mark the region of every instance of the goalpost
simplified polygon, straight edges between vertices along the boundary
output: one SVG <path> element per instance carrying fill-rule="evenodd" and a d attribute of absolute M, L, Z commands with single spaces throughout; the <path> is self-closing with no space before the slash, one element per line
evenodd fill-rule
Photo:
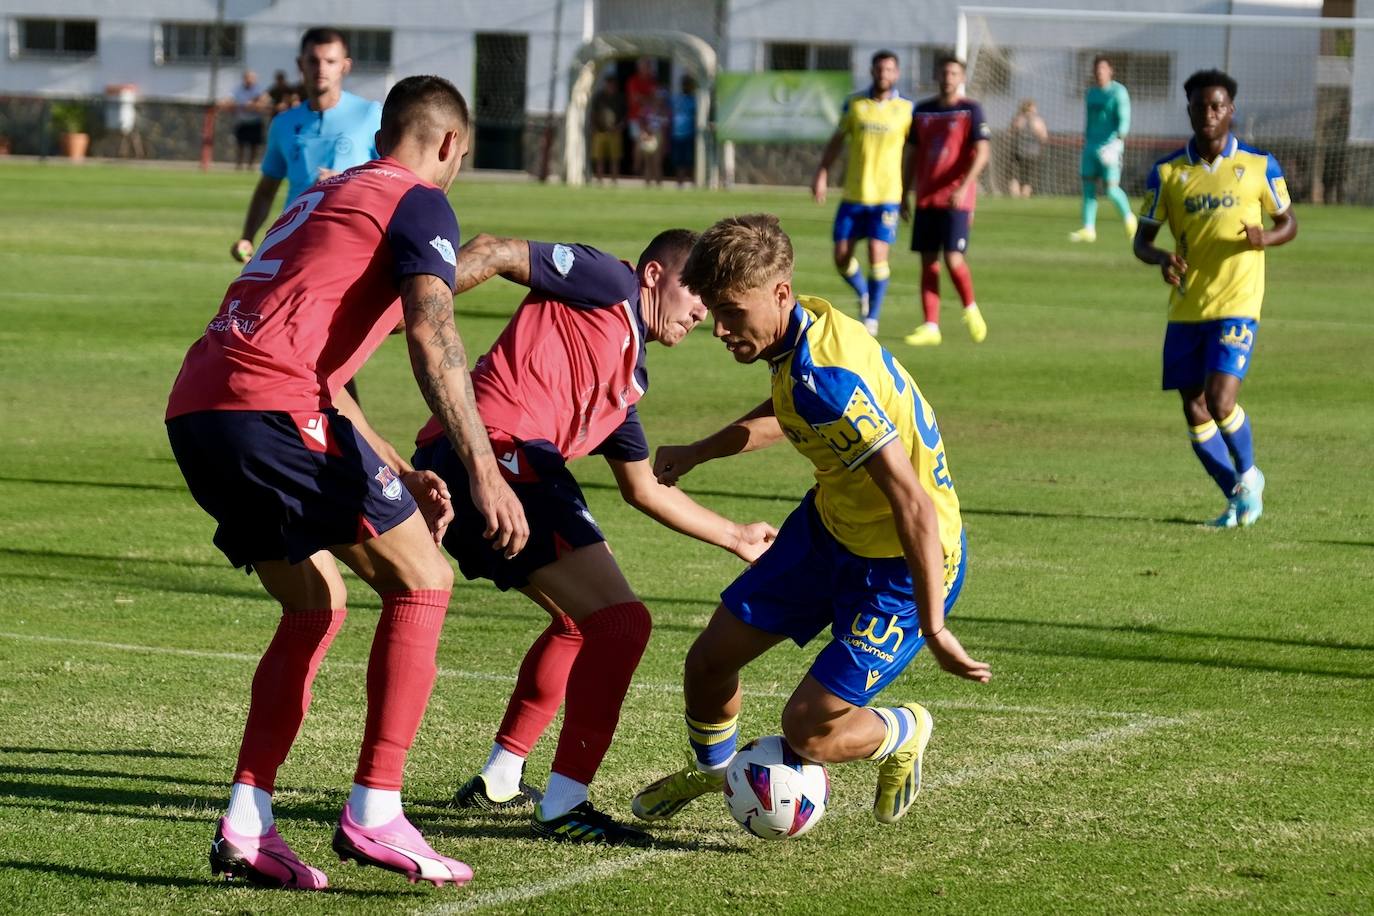
<path fill-rule="evenodd" d="M 1093 57 L 1102 53 L 1112 62 L 1116 79 L 1130 91 L 1132 114 L 1122 173 L 1123 189 L 1138 195 L 1152 162 L 1181 145 L 1191 135 L 1181 85 L 1194 70 L 1224 69 L 1239 82 L 1234 130 L 1241 140 L 1273 152 L 1281 162 L 1295 199 L 1318 202 L 1374 204 L 1374 19 L 1342 19 L 1301 16 L 1183 14 L 967 6 L 958 10 L 956 53 L 968 63 L 968 94 L 981 102 L 995 134 L 990 179 L 996 191 L 1005 193 L 1015 165 L 1030 174 L 1035 193 L 1076 194 L 1086 91 L 1091 79 Z M 1011 123 L 1026 100 L 1033 100 L 1049 132 L 1039 145 L 1011 135 Z"/>

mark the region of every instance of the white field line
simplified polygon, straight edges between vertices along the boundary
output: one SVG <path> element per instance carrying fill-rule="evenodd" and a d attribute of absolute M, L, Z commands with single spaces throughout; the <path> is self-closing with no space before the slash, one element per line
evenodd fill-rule
<path fill-rule="evenodd" d="M 1100 710 L 1072 710 L 941 701 L 934 706 L 948 708 L 1057 716 L 1128 718 L 1129 722 L 1058 742 L 1040 750 L 1015 752 L 976 765 L 933 776 L 924 783 L 926 792 L 937 792 L 1044 767 L 1068 756 L 1139 738 L 1149 732 L 1182 724 L 1184 719 Z M 419 911 L 430 916 L 443 916 L 520 903 L 607 878 L 658 859 L 686 854 L 680 850 L 643 850 L 615 860 L 605 860 L 568 872 L 558 877 L 475 894 Z M 39 643 L 74 645 L 98 649 L 251 662 L 259 660 L 257 655 L 121 643 L 73 638 L 0 632 L 0 638 Z M 513 677 L 441 668 L 440 675 L 485 681 L 513 682 Z M 852 805 L 837 806 L 837 816 L 856 816 L 867 808 L 856 799 Z M 638 684 L 638 688 L 658 691 L 681 690 L 678 684 Z M 362 663 L 338 663 L 342 667 L 363 668 Z M 782 697 L 788 694 L 767 692 L 752 695 Z"/>
<path fill-rule="evenodd" d="M 1136 721 L 1097 731 L 1081 737 L 1067 739 L 1040 750 L 1007 754 L 988 762 L 961 768 L 926 781 L 922 787 L 927 794 L 955 788 L 971 783 L 1009 776 L 1027 770 L 1043 768 L 1062 758 L 1083 752 L 1099 750 L 1107 745 L 1137 738 L 1151 731 L 1183 724 L 1183 719 L 1140 715 Z M 646 850 L 619 860 L 599 862 L 548 881 L 527 883 L 483 893 L 479 892 L 462 900 L 419 910 L 425 916 L 445 916 L 520 903 L 593 881 L 602 880 L 659 859 L 686 854 L 684 850 Z M 839 807 L 834 814 L 845 817 L 868 815 L 869 805 L 856 799 L 853 803 Z"/>
<path fill-rule="evenodd" d="M 78 646 L 104 650 L 257 663 L 261 656 L 248 653 L 228 652 L 127 643 L 0 631 L 0 639 L 49 644 Z M 1083 708 L 1077 709 L 982 703 L 974 701 L 941 700 L 927 701 L 932 707 L 1017 715 L 1040 715 L 1060 717 L 1121 719 L 1135 721 L 1142 719 L 1141 713 Z M 514 684 L 515 676 L 509 675 L 440 667 L 438 676 L 483 682 Z M 633 682 L 631 689 L 659 693 L 681 693 L 682 687 L 679 682 Z M 791 691 L 746 690 L 745 695 L 758 698 L 784 699 L 790 697 Z M 365 670 L 366 663 L 328 660 L 325 665 L 352 670 Z"/>

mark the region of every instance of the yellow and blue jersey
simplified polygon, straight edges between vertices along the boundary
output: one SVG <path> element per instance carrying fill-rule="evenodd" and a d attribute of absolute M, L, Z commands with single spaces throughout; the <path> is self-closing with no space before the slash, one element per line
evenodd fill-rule
<path fill-rule="evenodd" d="M 844 548 L 863 558 L 901 557 L 902 549 L 889 502 L 870 475 L 862 472 L 863 465 L 881 448 L 898 441 L 935 506 L 946 565 L 946 586 L 957 572 L 961 555 L 961 518 L 941 435 L 934 414 L 909 374 L 861 325 L 819 298 L 801 297 L 793 310 L 788 330 L 791 350 L 771 362 L 773 406 L 784 433 L 795 448 L 814 464 L 817 484 L 815 505 L 823 525 Z"/>
<path fill-rule="evenodd" d="M 843 199 L 847 202 L 869 205 L 901 202 L 903 151 L 912 120 L 913 102 L 901 96 L 894 90 L 888 99 L 873 98 L 871 90 L 851 96 L 845 103 L 838 129 L 846 134 L 849 146 Z"/>
<path fill-rule="evenodd" d="M 1152 223 L 1167 223 L 1176 243 L 1176 251 L 1188 264 L 1183 282 L 1170 292 L 1169 322 L 1201 322 L 1233 317 L 1259 319 L 1264 291 L 1264 251 L 1249 246 L 1244 226 L 1262 224 L 1263 213 L 1275 217 L 1291 205 L 1282 170 L 1273 155 L 1239 142 L 1232 134 L 1215 160 L 1208 164 L 1198 153 L 1194 141 L 1156 162 L 1148 178 L 1141 218 Z"/>

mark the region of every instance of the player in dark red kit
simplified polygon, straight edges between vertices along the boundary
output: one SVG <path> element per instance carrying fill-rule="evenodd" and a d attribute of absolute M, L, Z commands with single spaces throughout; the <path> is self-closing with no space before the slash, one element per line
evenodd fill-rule
<path fill-rule="evenodd" d="M 588 799 L 588 788 L 610 744 L 626 691 L 651 633 L 651 615 L 624 578 L 565 463 L 593 453 L 607 459 L 625 500 L 667 527 L 728 550 L 750 563 L 762 554 L 777 532 L 765 523 L 739 525 L 695 503 L 680 490 L 657 484 L 636 405 L 647 388 L 646 342 L 675 347 L 706 314 L 701 301 L 682 286 L 678 277 L 696 236 L 686 229 L 673 229 L 655 236 L 634 266 L 588 246 L 476 237 L 458 255 L 459 292 L 498 274 L 531 289 L 506 328 L 472 372 L 476 401 L 501 469 L 525 507 L 531 525 L 528 547 L 512 560 L 485 548 L 482 517 L 464 496 L 466 471 L 434 420 L 420 432 L 414 465 L 437 471 L 453 490 L 455 518 L 442 541 L 468 578 L 490 578 L 500 589 L 517 588 L 552 615 L 552 622 L 527 653 L 486 767 L 458 791 L 458 805 L 489 808 L 537 802 L 533 824 L 537 836 L 566 841 L 629 844 L 647 842 L 648 835 L 597 810 Z M 542 795 L 522 782 L 524 759 L 566 699 L 565 714 L 549 781 Z"/>
<path fill-rule="evenodd" d="M 362 422 L 355 426 L 356 406 L 340 389 L 402 318 L 418 385 L 468 473 L 466 482 L 490 545 L 513 557 L 528 535 L 523 510 L 499 472 L 472 398 L 466 356 L 451 310 L 458 225 L 446 196 L 467 150 L 470 125 L 466 103 L 453 85 L 437 77 L 410 77 L 396 83 L 386 101 L 376 142 L 383 157 L 325 180 L 297 198 L 273 226 L 228 292 L 202 338 L 190 348 L 172 391 L 166 416 L 171 446 L 195 500 L 219 522 L 214 540 L 233 565 L 252 570 L 284 610 L 277 632 L 258 666 L 227 813 L 219 822 L 210 856 L 212 870 L 268 886 L 322 890 L 327 877 L 301 861 L 275 831 L 271 800 L 276 775 L 303 723 L 316 670 L 345 617 L 346 589 L 334 558 L 341 560 L 381 596 L 382 608 L 368 667 L 366 724 L 354 784 L 332 843 L 340 856 L 439 884 L 469 880 L 469 867 L 434 852 L 401 812 L 402 770 L 433 686 L 437 644 L 450 596 L 453 571 L 434 543 L 452 513 L 438 478 L 411 469 Z"/>
<path fill-rule="evenodd" d="M 903 340 L 911 346 L 939 345 L 943 339 L 939 327 L 939 260 L 941 251 L 963 306 L 963 320 L 975 344 L 985 340 L 988 328 L 974 298 L 972 278 L 965 258 L 976 200 L 977 182 L 989 159 L 990 130 L 980 104 L 959 94 L 965 78 L 965 67 L 959 59 L 947 56 L 937 63 L 940 95 L 920 102 L 914 111 L 903 181 L 901 212 L 903 219 L 912 217 L 909 196 L 914 190 L 916 198 L 911 248 L 920 254 L 922 265 L 921 287 L 924 322 Z"/>

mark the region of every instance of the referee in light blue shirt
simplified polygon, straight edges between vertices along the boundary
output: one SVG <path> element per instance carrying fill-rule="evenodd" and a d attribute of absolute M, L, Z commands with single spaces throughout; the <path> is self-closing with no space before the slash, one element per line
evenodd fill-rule
<path fill-rule="evenodd" d="M 343 91 L 342 84 L 352 65 L 345 35 L 333 28 L 312 28 L 302 36 L 298 65 L 303 78 L 306 101 L 274 117 L 269 129 L 266 151 L 261 166 L 262 175 L 250 201 L 241 237 L 231 248 L 231 255 L 244 262 L 254 253 L 254 239 L 267 218 L 283 178 L 288 181 L 287 206 L 306 188 L 336 173 L 376 158 L 375 133 L 380 128 L 381 104 Z"/>

